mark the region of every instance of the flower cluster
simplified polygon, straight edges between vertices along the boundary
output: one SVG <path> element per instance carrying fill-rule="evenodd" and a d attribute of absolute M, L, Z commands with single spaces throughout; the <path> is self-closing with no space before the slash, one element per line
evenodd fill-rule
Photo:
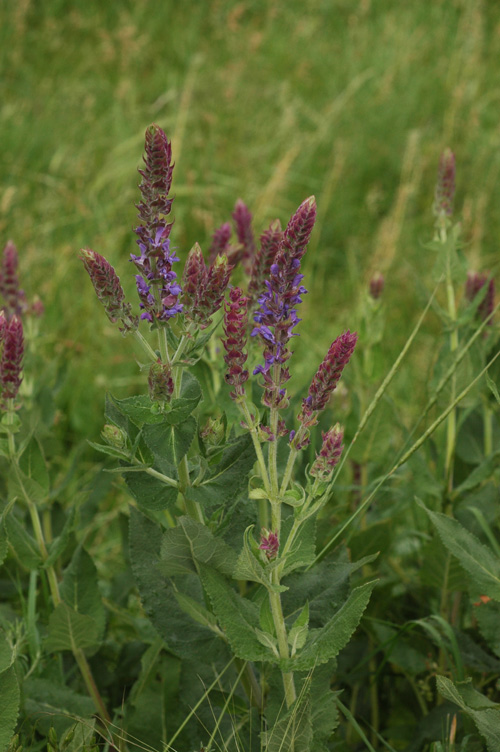
<path fill-rule="evenodd" d="M 279 541 L 278 537 L 276 533 L 263 528 L 261 532 L 261 541 L 258 549 L 265 551 L 265 554 L 268 560 L 273 560 L 277 557 L 279 550 Z"/>
<path fill-rule="evenodd" d="M 325 408 L 331 395 L 335 389 L 341 377 L 343 371 L 352 356 L 357 340 L 357 333 L 348 330 L 334 340 L 310 385 L 308 395 L 302 402 L 302 407 L 298 419 L 306 428 L 317 423 L 316 414 Z"/>
<path fill-rule="evenodd" d="M 337 424 L 327 432 L 322 432 L 322 447 L 313 464 L 309 471 L 310 475 L 317 478 L 322 481 L 327 481 L 331 478 L 333 471 L 340 459 L 343 449 L 343 429 Z"/>
<path fill-rule="evenodd" d="M 224 329 L 226 337 L 221 340 L 226 351 L 224 359 L 228 367 L 224 380 L 235 388 L 231 393 L 231 397 L 236 400 L 244 395 L 244 389 L 243 385 L 248 379 L 249 375 L 244 366 L 248 356 L 244 351 L 246 343 L 247 321 L 247 309 L 248 299 L 238 287 L 233 287 L 229 294 L 229 301 L 225 304 Z"/>
<path fill-rule="evenodd" d="M 23 328 L 21 320 L 17 314 L 13 314 L 10 318 L 6 317 L 3 311 L 0 311 L 0 394 L 2 403 L 9 399 L 15 399 L 22 381 L 21 377 L 24 348 Z"/>
<path fill-rule="evenodd" d="M 3 306 L 0 306 L 0 310 L 3 311 L 7 319 L 14 315 L 21 316 L 27 313 L 39 316 L 43 313 L 43 305 L 39 299 L 35 299 L 31 304 L 28 304 L 24 290 L 20 289 L 17 272 L 18 264 L 18 253 L 16 247 L 12 241 L 8 241 L 4 249 L 0 266 L 0 299 L 3 299 Z"/>
<path fill-rule="evenodd" d="M 170 212 L 173 199 L 168 197 L 171 185 L 173 168 L 171 146 L 164 132 L 155 124 L 146 129 L 144 169 L 138 171 L 142 177 L 140 188 L 142 200 L 137 206 L 141 223 L 135 230 L 140 251 L 138 255 L 132 254 L 131 258 L 140 273 L 136 278 L 137 288 L 140 300 L 140 306 L 143 311 L 140 317 L 152 323 L 159 321 L 166 321 L 182 311 L 182 304 L 177 301 L 182 289 L 177 281 L 177 274 L 172 269 L 172 264 L 180 259 L 170 249 L 169 237 L 172 225 L 164 219 Z"/>
<path fill-rule="evenodd" d="M 255 325 L 251 336 L 259 336 L 264 345 L 264 364 L 255 367 L 254 374 L 262 373 L 264 384 L 263 404 L 273 408 L 282 408 L 287 406 L 288 402 L 286 391 L 282 386 L 291 377 L 285 364 L 291 354 L 287 346 L 290 338 L 294 335 L 293 329 L 300 320 L 297 315 L 296 307 L 302 300 L 301 296 L 307 292 L 301 284 L 300 264 L 312 231 L 316 216 L 316 204 L 313 196 L 302 203 L 289 222 L 270 268 L 270 279 L 265 281 L 266 288 L 258 299 L 260 306 L 254 314 Z"/>
<path fill-rule="evenodd" d="M 477 309 L 477 317 L 482 321 L 488 320 L 488 326 L 493 323 L 491 315 L 494 309 L 495 287 L 494 280 L 490 275 L 469 271 L 467 275 L 467 279 L 465 285 L 465 295 L 468 301 L 473 302 L 475 298 L 483 287 L 487 284 L 486 292 Z"/>
<path fill-rule="evenodd" d="M 229 263 L 226 255 L 218 255 L 210 266 L 206 266 L 199 244 L 195 244 L 188 256 L 184 270 L 183 281 L 183 306 L 186 317 L 203 329 L 210 325 L 212 316 L 218 311 L 221 306 L 233 267 Z"/>
<path fill-rule="evenodd" d="M 437 181 L 435 189 L 435 196 L 433 208 L 433 212 L 437 219 L 448 218 L 452 216 L 455 190 L 455 156 L 448 147 L 441 155 L 439 164 Z"/>
<path fill-rule="evenodd" d="M 119 279 L 114 269 L 105 258 L 98 253 L 90 249 L 81 249 L 80 257 L 91 280 L 98 298 L 104 306 L 107 315 L 111 323 L 120 322 L 120 329 L 124 334 L 137 328 L 138 320 L 136 316 L 132 316 L 130 304 L 125 302 L 125 295 Z"/>
<path fill-rule="evenodd" d="M 265 281 L 268 277 L 273 263 L 283 238 L 283 233 L 279 220 L 274 220 L 269 227 L 261 236 L 260 241 L 260 248 L 255 254 L 252 267 L 251 272 L 248 290 L 249 296 L 252 302 L 260 296 L 265 287 Z"/>

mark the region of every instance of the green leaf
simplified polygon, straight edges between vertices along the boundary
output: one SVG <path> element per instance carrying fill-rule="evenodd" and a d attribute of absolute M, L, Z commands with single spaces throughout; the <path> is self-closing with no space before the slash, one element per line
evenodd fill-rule
<path fill-rule="evenodd" d="M 209 566 L 224 574 L 232 575 L 236 564 L 236 555 L 233 549 L 221 539 L 214 536 L 212 532 L 204 525 L 186 516 L 183 516 L 178 519 L 178 523 L 182 528 L 190 545 L 193 559 Z"/>
<path fill-rule="evenodd" d="M 105 415 L 107 420 L 122 428 L 130 437 L 132 432 L 130 423 L 139 428 L 146 424 L 162 423 L 164 419 L 163 413 L 156 411 L 156 404 L 151 401 L 147 395 L 138 395 L 119 400 L 108 394 L 106 398 Z"/>
<path fill-rule="evenodd" d="M 8 747 L 14 732 L 19 711 L 20 701 L 20 690 L 14 666 L 12 666 L 0 674 L 0 695 L 1 699 L 0 706 L 0 752 L 4 752 Z"/>
<path fill-rule="evenodd" d="M 95 624 L 97 631 L 97 640 L 101 640 L 105 626 L 105 611 L 97 582 L 97 570 L 91 557 L 80 545 L 76 550 L 69 565 L 65 570 L 63 580 L 60 587 L 60 594 L 63 601 L 72 609 L 79 614 L 90 617 Z"/>
<path fill-rule="evenodd" d="M 7 538 L 17 557 L 24 567 L 30 570 L 37 569 L 41 563 L 41 557 L 37 543 L 33 537 L 29 534 L 25 528 L 17 519 L 12 511 L 4 518 L 4 524 Z"/>
<path fill-rule="evenodd" d="M 71 741 L 64 745 L 64 752 L 88 752 L 92 747 L 92 743 L 95 738 L 95 719 L 85 719 L 85 720 L 75 722 L 65 733 L 71 736 Z"/>
<path fill-rule="evenodd" d="M 48 637 L 45 643 L 46 649 L 50 652 L 69 650 L 85 649 L 95 647 L 99 640 L 99 630 L 96 621 L 90 616 L 79 613 L 62 601 L 49 617 Z"/>
<path fill-rule="evenodd" d="M 136 501 L 140 509 L 146 512 L 156 512 L 168 509 L 175 505 L 178 495 L 178 489 L 168 485 L 159 479 L 152 476 L 143 471 L 125 474 L 125 480 L 126 484 L 131 494 Z"/>
<path fill-rule="evenodd" d="M 32 437 L 29 442 L 26 448 L 19 459 L 19 466 L 23 474 L 31 480 L 40 489 L 39 493 L 41 498 L 46 497 L 49 491 L 50 486 L 49 477 L 44 456 L 39 443 L 35 437 Z"/>
<path fill-rule="evenodd" d="M 182 378 L 181 393 L 179 398 L 173 399 L 169 405 L 170 409 L 164 413 L 164 418 L 168 423 L 175 424 L 180 424 L 186 420 L 197 406 L 202 397 L 202 393 L 200 385 L 197 379 L 191 374 L 185 370 Z"/>
<path fill-rule="evenodd" d="M 123 460 L 128 458 L 129 454 L 127 451 L 113 447 L 109 445 L 105 445 L 96 443 L 97 442 L 88 441 L 87 443 L 95 449 L 101 453 L 114 457 L 116 459 Z"/>
<path fill-rule="evenodd" d="M 310 630 L 307 641 L 301 652 L 292 659 L 279 662 L 283 671 L 302 670 L 308 670 L 335 657 L 348 642 L 358 625 L 362 615 L 367 605 L 376 582 L 372 581 L 353 590 L 348 599 L 341 608 L 327 623 L 323 628 Z"/>
<path fill-rule="evenodd" d="M 496 600 L 500 600 L 500 561 L 492 553 L 490 549 L 485 546 L 471 533 L 464 528 L 458 521 L 445 515 L 428 510 L 421 501 L 417 500 L 420 506 L 425 509 L 446 547 L 458 560 L 463 568 L 473 577 L 475 585 L 485 594 Z"/>
<path fill-rule="evenodd" d="M 73 531 L 76 514 L 76 506 L 72 505 L 69 510 L 64 526 L 59 536 L 54 539 L 49 549 L 49 556 L 43 565 L 43 569 L 53 565 L 65 551 L 70 540 L 70 536 Z"/>
<path fill-rule="evenodd" d="M 188 490 L 190 499 L 205 506 L 215 506 L 219 507 L 237 499 L 240 494 L 247 486 L 249 474 L 255 462 L 255 454 L 250 435 L 245 434 L 226 447 L 219 462 L 213 467 L 209 467 L 210 475 L 199 485 Z"/>
<path fill-rule="evenodd" d="M 52 725 L 60 737 L 74 722 L 75 717 L 90 719 L 95 711 L 94 703 L 88 696 L 78 694 L 67 685 L 57 684 L 48 679 L 31 677 L 23 681 L 24 709 L 26 714 L 40 733 L 47 735 Z"/>
<path fill-rule="evenodd" d="M 197 425 L 196 420 L 192 417 L 188 417 L 184 422 L 176 424 L 169 424 L 166 420 L 164 423 L 144 426 L 142 430 L 142 436 L 146 444 L 153 454 L 156 462 L 162 470 L 164 460 L 170 465 L 177 467 L 190 448 L 191 444 L 196 432 Z"/>
<path fill-rule="evenodd" d="M 261 563 L 256 557 L 252 550 L 257 544 L 253 541 L 254 545 L 252 547 L 251 536 L 254 525 L 251 525 L 245 530 L 244 535 L 243 547 L 236 564 L 233 575 L 234 579 L 246 581 L 245 580 L 261 583 L 269 590 L 271 584 L 269 575 L 266 571 Z"/>
<path fill-rule="evenodd" d="M 197 622 L 217 633 L 221 634 L 218 628 L 215 616 L 206 608 L 189 596 L 174 589 L 174 597 L 184 612 Z"/>
<path fill-rule="evenodd" d="M 11 645 L 7 639 L 3 631 L 0 631 L 0 673 L 8 669 L 12 664 L 15 657 Z"/>
<path fill-rule="evenodd" d="M 485 481 L 490 480 L 496 467 L 499 463 L 500 455 L 500 450 L 492 454 L 470 473 L 466 480 L 455 489 L 453 493 L 453 498 L 455 498 L 466 491 L 469 491 L 475 488 Z"/>
<path fill-rule="evenodd" d="M 210 567 L 200 564 L 200 575 L 203 585 L 209 596 L 213 610 L 230 643 L 232 650 L 236 656 L 245 660 L 256 661 L 261 660 L 268 661 L 274 658 L 269 649 L 262 645 L 256 635 L 256 631 L 259 627 L 259 610 L 256 604 L 239 596 L 226 582 L 223 576 Z"/>
<path fill-rule="evenodd" d="M 8 541 L 6 529 L 2 519 L 0 517 L 0 566 L 2 565 L 7 555 L 8 551 Z"/>
<path fill-rule="evenodd" d="M 212 630 L 193 621 L 181 608 L 174 595 L 174 587 L 161 572 L 159 568 L 163 531 L 160 527 L 136 510 L 132 508 L 129 522 L 130 530 L 129 551 L 132 570 L 138 587 L 145 613 L 173 653 L 197 661 L 212 661 L 223 651 L 224 645 L 220 639 L 214 636 Z M 198 577 L 194 575 L 177 576 L 175 582 L 177 591 L 185 592 L 202 604 L 203 596 Z"/>
<path fill-rule="evenodd" d="M 312 517 L 301 524 L 292 545 L 291 551 L 286 555 L 282 578 L 298 568 L 307 566 L 314 561 L 316 552 L 316 519 Z M 293 521 L 290 516 L 284 522 L 282 528 L 282 538 L 286 541 Z"/>
<path fill-rule="evenodd" d="M 182 527 L 178 527 L 167 529 L 163 534 L 161 542 L 161 547 L 160 560 L 158 564 L 159 570 L 167 577 L 171 577 L 178 574 L 195 573 L 196 569 L 195 565 L 193 561 L 191 546 Z"/>
<path fill-rule="evenodd" d="M 291 656 L 293 658 L 297 651 L 301 649 L 305 644 L 308 632 L 309 616 L 309 605 L 307 601 L 293 625 L 288 634 L 288 642 L 291 648 Z"/>
<path fill-rule="evenodd" d="M 313 738 L 313 733 L 311 719 L 311 707 L 308 684 L 288 711 L 280 714 L 273 727 L 269 731 L 261 733 L 261 743 L 267 752 L 284 752 L 290 750 L 294 752 L 310 752 Z"/>
<path fill-rule="evenodd" d="M 472 687 L 471 680 L 454 683 L 444 676 L 436 676 L 438 690 L 442 696 L 458 705 L 468 715 L 473 719 L 480 733 L 485 739 L 489 752 L 497 752 L 500 748 L 500 705 L 493 702 Z"/>
<path fill-rule="evenodd" d="M 500 404 L 500 396 L 496 385 L 492 378 L 489 375 L 487 371 L 485 375 L 487 385 L 490 390 L 494 396 L 497 402 L 497 404 Z"/>

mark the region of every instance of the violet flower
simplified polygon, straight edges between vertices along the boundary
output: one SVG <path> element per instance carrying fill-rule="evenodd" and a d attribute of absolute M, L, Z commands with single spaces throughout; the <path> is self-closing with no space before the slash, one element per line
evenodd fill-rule
<path fill-rule="evenodd" d="M 172 270 L 172 264 L 180 259 L 171 251 L 169 237 L 172 225 L 166 221 L 166 217 L 170 212 L 173 199 L 168 197 L 171 185 L 173 167 L 172 160 L 171 145 L 162 129 L 153 124 L 146 130 L 145 143 L 144 169 L 139 170 L 143 180 L 139 186 L 143 200 L 137 204 L 139 218 L 142 223 L 135 230 L 140 251 L 138 255 L 132 254 L 131 259 L 141 273 L 135 277 L 142 310 L 141 318 L 153 323 L 157 321 L 166 321 L 182 311 L 182 304 L 177 301 L 181 291 L 176 272 Z"/>
<path fill-rule="evenodd" d="M 300 272 L 300 264 L 312 231 L 316 216 L 316 204 L 313 196 L 302 203 L 290 220 L 281 240 L 280 245 L 270 269 L 270 279 L 265 282 L 266 288 L 258 300 L 260 306 L 254 315 L 255 326 L 251 336 L 259 336 L 264 346 L 264 365 L 257 366 L 254 370 L 254 374 L 261 373 L 263 377 L 264 394 L 262 400 L 263 404 L 273 408 L 282 408 L 287 406 L 288 400 L 283 384 L 291 377 L 285 364 L 291 355 L 288 346 L 289 339 L 296 334 L 292 331 L 299 321 L 296 308 L 307 291 L 301 284 L 303 276 Z"/>
<path fill-rule="evenodd" d="M 343 429 L 337 424 L 327 432 L 322 432 L 322 447 L 313 464 L 309 471 L 310 476 L 318 478 L 321 481 L 327 481 L 331 478 L 333 471 L 340 459 L 343 449 Z"/>
<path fill-rule="evenodd" d="M 98 298 L 103 305 L 109 320 L 113 323 L 120 321 L 120 330 L 125 334 L 136 329 L 138 325 L 138 316 L 132 316 L 130 304 L 125 302 L 125 295 L 119 279 L 114 269 L 102 255 L 90 249 L 82 249 L 80 257 L 91 280 Z"/>
<path fill-rule="evenodd" d="M 230 394 L 232 400 L 237 400 L 243 397 L 245 393 L 243 385 L 249 378 L 248 370 L 244 366 L 248 356 L 245 351 L 247 332 L 247 309 L 248 299 L 237 286 L 230 289 L 229 298 L 224 307 L 225 311 L 224 320 L 224 330 L 226 337 L 221 339 L 226 352 L 224 359 L 228 367 L 225 377 L 226 382 L 235 388 Z"/>
<path fill-rule="evenodd" d="M 297 419 L 307 428 L 317 423 L 316 414 L 325 408 L 331 395 L 335 389 L 341 377 L 343 371 L 353 353 L 357 340 L 357 333 L 352 333 L 348 330 L 334 340 L 310 385 L 308 395 L 303 401 L 301 411 Z"/>
<path fill-rule="evenodd" d="M 7 319 L 4 313 L 0 311 L 0 348 L 1 352 L 0 359 L 0 391 L 2 402 L 8 399 L 15 399 L 22 381 L 21 375 L 24 350 L 23 328 L 21 320 L 16 314 Z"/>

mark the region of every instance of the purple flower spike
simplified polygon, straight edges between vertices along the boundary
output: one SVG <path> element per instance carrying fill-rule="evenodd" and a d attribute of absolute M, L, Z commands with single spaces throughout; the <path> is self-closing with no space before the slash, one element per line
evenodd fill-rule
<path fill-rule="evenodd" d="M 141 223 L 134 231 L 137 235 L 140 254 L 131 256 L 144 282 L 136 282 L 143 312 L 141 317 L 151 322 L 166 321 L 182 311 L 182 305 L 177 301 L 181 291 L 176 274 L 172 269 L 173 263 L 179 260 L 170 247 L 169 237 L 172 225 L 166 221 L 166 217 L 170 212 L 173 199 L 168 196 L 171 187 L 173 166 L 172 161 L 171 145 L 162 129 L 156 125 L 152 125 L 146 130 L 145 143 L 144 169 L 138 170 L 142 177 L 140 188 L 142 200 L 137 206 Z"/>
<path fill-rule="evenodd" d="M 113 323 L 120 321 L 120 329 L 124 334 L 137 328 L 138 324 L 137 316 L 131 316 L 131 305 L 125 302 L 125 295 L 119 279 L 114 269 L 103 256 L 90 249 L 82 249 L 80 257 L 89 275 L 98 298 L 104 307 L 109 319 Z"/>
<path fill-rule="evenodd" d="M 333 471 L 340 459 L 343 449 L 343 429 L 337 424 L 327 432 L 322 432 L 323 443 L 319 454 L 316 458 L 309 472 L 310 475 L 317 478 L 322 481 L 327 481 L 331 478 Z"/>
<path fill-rule="evenodd" d="M 4 249 L 0 269 L 0 296 L 4 301 L 3 309 L 8 319 L 15 314 L 19 316 L 26 312 L 28 308 L 24 291 L 19 289 L 19 285 L 17 273 L 18 263 L 18 255 L 16 247 L 12 241 L 8 241 Z"/>
<path fill-rule="evenodd" d="M 268 560 L 273 560 L 277 557 L 279 550 L 279 541 L 278 537 L 276 533 L 263 528 L 261 532 L 261 542 L 258 548 L 264 551 Z"/>
<path fill-rule="evenodd" d="M 229 278 L 233 267 L 229 265 L 227 256 L 218 255 L 212 265 L 207 269 L 200 246 L 196 243 L 190 252 L 184 269 L 183 286 L 183 298 L 184 312 L 187 318 L 198 325 L 202 330 L 212 323 L 211 317 L 220 309 Z"/>
<path fill-rule="evenodd" d="M 440 157 L 437 182 L 435 189 L 435 197 L 433 209 L 436 218 L 451 217 L 453 212 L 453 206 L 455 190 L 455 157 L 452 151 L 447 147 Z"/>
<path fill-rule="evenodd" d="M 316 422 L 316 414 L 325 408 L 331 395 L 335 389 L 341 377 L 343 371 L 353 353 L 357 340 L 357 333 L 351 333 L 348 329 L 333 342 L 311 383 L 309 390 L 308 397 L 303 400 L 301 412 L 298 417 L 299 421 L 307 427 L 313 426 Z"/>
<path fill-rule="evenodd" d="M 302 203 L 289 222 L 270 268 L 270 279 L 265 281 L 265 289 L 258 299 L 260 306 L 254 314 L 255 325 L 251 336 L 259 335 L 264 346 L 264 365 L 259 365 L 253 372 L 263 374 L 264 387 L 263 404 L 278 409 L 288 406 L 288 398 L 282 386 L 290 377 L 289 371 L 285 364 L 291 354 L 287 346 L 289 340 L 294 334 L 293 329 L 300 320 L 297 315 L 296 307 L 302 301 L 302 297 L 307 291 L 301 284 L 303 276 L 300 272 L 300 263 L 313 228 L 316 216 L 316 204 L 313 196 Z"/>
<path fill-rule="evenodd" d="M 252 220 L 252 215 L 247 207 L 241 199 L 237 199 L 232 216 L 235 223 L 236 232 L 238 240 L 242 248 L 242 256 L 241 258 L 243 267 L 246 273 L 249 274 L 252 266 L 255 253 L 255 242 L 251 224 Z"/>
<path fill-rule="evenodd" d="M 21 375 L 24 350 L 23 328 L 20 318 L 14 314 L 10 319 L 6 319 L 4 313 L 0 311 L 0 322 L 3 321 L 0 325 L 1 338 L 0 343 L 1 350 L 0 365 L 0 390 L 2 402 L 8 399 L 15 399 L 22 381 Z"/>
<path fill-rule="evenodd" d="M 264 280 L 268 278 L 270 270 L 283 238 L 283 232 L 279 220 L 275 220 L 265 232 L 261 235 L 260 242 L 260 247 L 254 257 L 248 291 L 252 301 L 256 300 L 264 290 L 265 286 Z"/>
<path fill-rule="evenodd" d="M 153 124 L 147 128 L 145 135 L 145 153 L 143 160 L 145 165 L 144 169 L 138 169 L 143 181 L 139 186 L 143 200 L 137 204 L 138 216 L 142 223 L 135 231 L 141 241 L 147 246 L 150 238 L 154 238 L 158 229 L 162 230 L 163 237 L 167 239 L 170 233 L 171 225 L 166 224 L 161 215 L 169 215 L 173 199 L 168 197 L 171 186 L 173 169 L 171 144 L 162 129 L 157 124 Z"/>
<path fill-rule="evenodd" d="M 230 223 L 225 223 L 214 231 L 211 245 L 208 252 L 209 264 L 213 263 L 218 255 L 228 255 L 231 247 L 230 245 L 231 227 Z"/>
<path fill-rule="evenodd" d="M 243 385 L 249 378 L 248 371 L 244 367 L 248 355 L 244 351 L 246 344 L 247 320 L 247 309 L 248 299 L 243 294 L 240 288 L 234 286 L 229 293 L 229 301 L 225 304 L 224 327 L 226 337 L 221 339 L 226 352 L 224 359 L 228 367 L 225 377 L 226 382 L 235 388 L 230 395 L 233 401 L 243 397 L 245 392 Z"/>

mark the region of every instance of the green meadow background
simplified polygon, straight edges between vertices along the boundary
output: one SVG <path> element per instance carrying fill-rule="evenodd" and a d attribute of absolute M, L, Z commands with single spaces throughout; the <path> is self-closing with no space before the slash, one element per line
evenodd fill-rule
<path fill-rule="evenodd" d="M 500 9 L 497 3 L 478 0 L 285 0 L 137 0 L 130 2 L 91 0 L 0 0 L 0 241 L 14 240 L 19 250 L 21 279 L 29 297 L 38 292 L 47 308 L 41 331 L 46 352 L 59 367 L 59 421 L 70 438 L 94 437 L 101 427 L 104 390 L 123 396 L 143 383 L 131 343 L 110 326 L 77 256 L 84 245 L 103 253 L 116 268 L 129 295 L 135 300 L 133 269 L 127 260 L 134 249 L 138 172 L 146 125 L 156 121 L 171 137 L 176 165 L 173 180 L 175 226 L 171 237 L 182 259 L 196 240 L 207 250 L 213 228 L 229 219 L 235 200 L 240 196 L 252 210 L 257 235 L 274 216 L 284 223 L 302 200 L 315 193 L 318 203 L 318 220 L 304 266 L 309 293 L 304 302 L 294 377 L 305 382 L 333 339 L 346 327 L 356 327 L 355 312 L 373 271 L 386 275 L 384 352 L 389 366 L 408 336 L 432 288 L 432 260 L 423 245 L 433 236 L 432 200 L 438 159 L 443 148 L 450 145 L 457 158 L 456 213 L 463 223 L 464 251 L 471 269 L 498 271 L 500 131 Z M 440 323 L 430 314 L 412 357 L 394 388 L 411 406 L 427 378 Z"/>

